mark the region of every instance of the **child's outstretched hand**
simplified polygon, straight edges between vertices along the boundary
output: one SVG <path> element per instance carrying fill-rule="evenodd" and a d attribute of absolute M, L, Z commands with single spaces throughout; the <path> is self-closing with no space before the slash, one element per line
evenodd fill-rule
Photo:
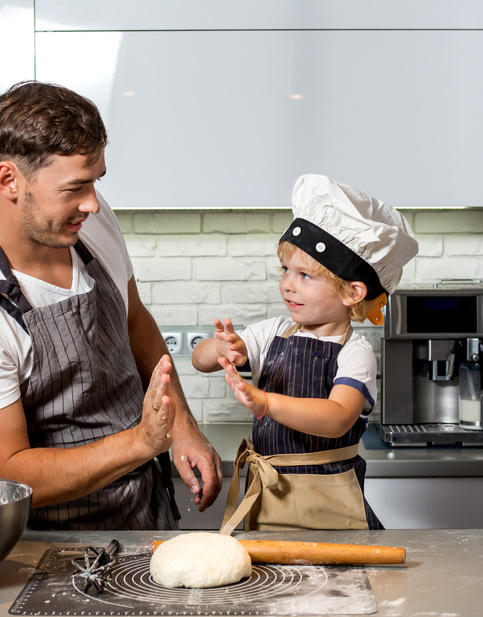
<path fill-rule="evenodd" d="M 216 351 L 221 359 L 226 359 L 231 364 L 235 366 L 243 366 L 247 361 L 247 350 L 244 342 L 239 335 L 235 333 L 232 321 L 228 318 L 222 323 L 219 319 L 215 319 L 215 343 Z"/>
<path fill-rule="evenodd" d="M 247 382 L 225 358 L 220 358 L 219 362 L 225 371 L 225 380 L 233 391 L 236 399 L 245 406 L 257 417 L 261 417 L 266 411 L 266 404 L 267 400 L 264 391 Z"/>

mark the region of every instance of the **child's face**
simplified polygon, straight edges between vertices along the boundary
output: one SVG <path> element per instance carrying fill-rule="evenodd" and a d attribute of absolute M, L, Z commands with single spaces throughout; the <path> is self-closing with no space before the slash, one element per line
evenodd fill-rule
<path fill-rule="evenodd" d="M 283 257 L 281 261 L 282 269 L 280 284 L 280 292 L 294 322 L 301 324 L 303 330 L 313 332 L 316 336 L 329 335 L 343 333 L 348 324 L 348 309 L 334 290 L 332 284 L 326 276 L 316 273 L 317 262 L 301 250 L 297 250 L 291 257 Z"/>

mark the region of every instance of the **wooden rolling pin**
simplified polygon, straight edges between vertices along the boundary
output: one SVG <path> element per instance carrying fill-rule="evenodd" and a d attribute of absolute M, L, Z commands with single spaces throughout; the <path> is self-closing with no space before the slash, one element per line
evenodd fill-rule
<path fill-rule="evenodd" d="M 296 565 L 336 565 L 401 564 L 405 562 L 405 549 L 400 547 L 322 543 L 295 541 L 247 540 L 239 540 L 249 553 L 253 563 Z M 152 541 L 151 552 L 153 553 L 163 541 Z"/>

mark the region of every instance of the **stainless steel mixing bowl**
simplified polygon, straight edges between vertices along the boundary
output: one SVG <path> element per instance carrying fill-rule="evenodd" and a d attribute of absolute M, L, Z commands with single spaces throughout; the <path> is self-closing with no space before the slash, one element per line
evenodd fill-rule
<path fill-rule="evenodd" d="M 9 480 L 0 479 L 0 561 L 2 561 L 10 552 L 20 538 L 26 526 L 30 510 L 32 494 L 32 488 L 25 484 Z"/>

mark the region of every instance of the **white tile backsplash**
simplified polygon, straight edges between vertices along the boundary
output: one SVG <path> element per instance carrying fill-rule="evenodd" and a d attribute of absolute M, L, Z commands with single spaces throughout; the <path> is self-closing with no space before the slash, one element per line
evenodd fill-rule
<path fill-rule="evenodd" d="M 137 210 L 117 212 L 133 263 L 141 297 L 160 327 L 199 326 L 212 328 L 214 317 L 228 317 L 241 326 L 286 312 L 278 291 L 278 260 L 275 253 L 278 240 L 292 218 L 289 210 L 257 211 L 230 211 L 210 212 L 188 211 L 150 212 Z M 417 257 L 405 267 L 400 287 L 431 283 L 443 279 L 483 278 L 483 209 L 451 211 L 404 211 L 405 215 L 411 225 L 420 244 L 420 251 Z M 200 422 L 245 422 L 251 419 L 245 408 L 235 400 L 230 389 L 226 386 L 222 372 L 207 375 L 197 374 L 187 356 L 174 359 L 181 381 L 195 418 Z M 373 345 L 380 366 L 380 340 L 382 329 L 367 323 L 357 326 Z M 371 418 L 379 418 L 379 403 Z"/>

